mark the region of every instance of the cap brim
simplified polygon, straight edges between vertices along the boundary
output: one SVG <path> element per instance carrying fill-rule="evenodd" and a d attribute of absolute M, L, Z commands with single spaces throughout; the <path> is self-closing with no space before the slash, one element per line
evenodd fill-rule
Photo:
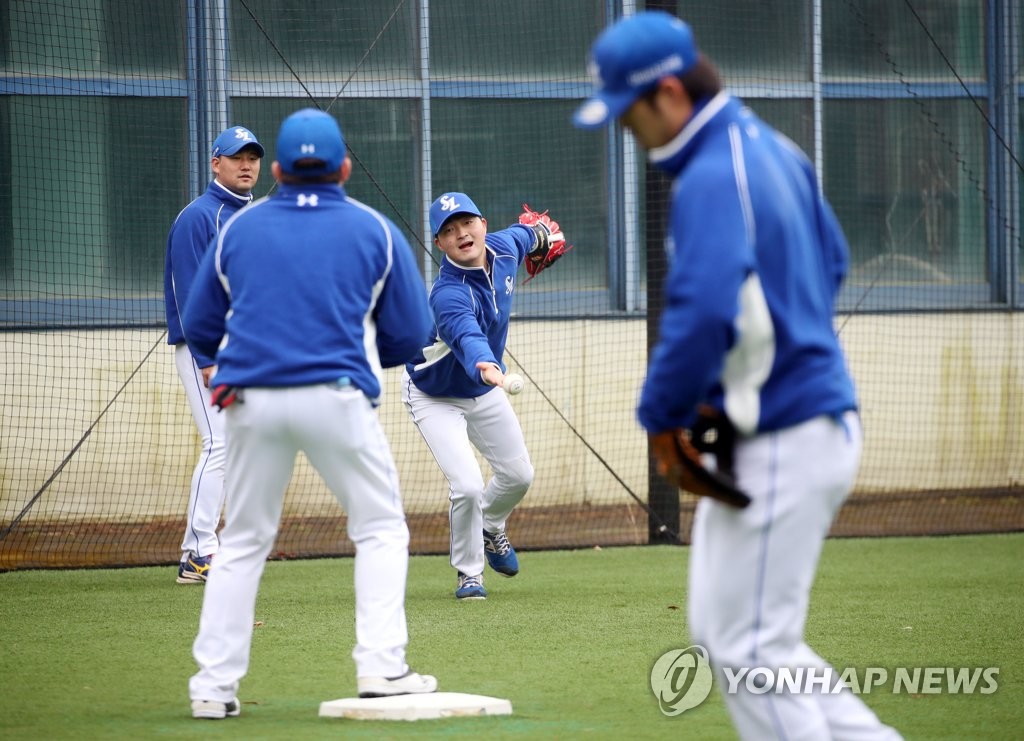
<path fill-rule="evenodd" d="M 483 218 L 481 213 L 472 209 L 462 209 L 446 216 L 437 227 L 434 231 L 433 236 L 436 237 L 446 223 L 457 216 L 464 214 L 469 214 L 476 217 Z"/>
<path fill-rule="evenodd" d="M 598 94 L 585 101 L 576 111 L 573 116 L 573 122 L 576 127 L 583 129 L 594 129 L 599 128 L 610 123 L 619 117 L 641 96 L 633 90 L 617 95 L 604 92 Z"/>
<path fill-rule="evenodd" d="M 240 146 L 229 150 L 225 149 L 216 156 L 231 156 L 241 151 L 247 147 L 251 147 L 257 150 L 258 153 L 261 158 L 265 156 L 265 151 L 262 145 L 261 146 L 258 142 L 251 141 L 247 142 L 243 142 Z"/>

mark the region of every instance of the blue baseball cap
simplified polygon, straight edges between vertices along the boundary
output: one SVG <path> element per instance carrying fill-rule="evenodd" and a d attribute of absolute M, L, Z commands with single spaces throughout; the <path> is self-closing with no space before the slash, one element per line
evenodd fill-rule
<path fill-rule="evenodd" d="M 432 235 L 436 236 L 446 221 L 456 214 L 468 213 L 479 217 L 483 216 L 475 204 L 466 194 L 457 192 L 450 192 L 442 195 L 436 199 L 430 207 L 429 216 Z"/>
<path fill-rule="evenodd" d="M 292 175 L 319 175 L 335 173 L 339 170 L 346 155 L 346 147 L 339 124 L 331 115 L 316 108 L 310 107 L 297 111 L 286 118 L 281 125 L 276 144 L 276 157 L 283 172 Z M 303 167 L 298 167 L 298 162 L 303 162 Z"/>
<path fill-rule="evenodd" d="M 234 155 L 246 146 L 254 147 L 261 158 L 265 155 L 264 147 L 258 142 L 254 134 L 247 128 L 240 126 L 232 126 L 220 133 L 213 143 L 211 156 L 214 157 Z"/>
<path fill-rule="evenodd" d="M 645 11 L 619 20 L 599 35 L 592 46 L 587 66 L 595 85 L 595 93 L 578 108 L 573 117 L 574 124 L 579 128 L 592 129 L 600 127 L 618 118 L 644 93 L 654 87 L 663 77 L 685 73 L 696 65 L 698 53 L 690 26 L 664 11 Z"/>

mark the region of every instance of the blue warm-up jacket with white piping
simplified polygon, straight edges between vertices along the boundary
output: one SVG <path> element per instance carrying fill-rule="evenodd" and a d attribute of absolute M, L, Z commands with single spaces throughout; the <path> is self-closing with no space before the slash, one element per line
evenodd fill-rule
<path fill-rule="evenodd" d="M 724 91 L 698 107 L 692 119 L 673 141 L 649 152 L 651 162 L 674 177 L 667 245 L 671 265 L 664 284 L 665 306 L 661 319 L 659 341 L 651 354 L 638 408 L 638 420 L 649 433 L 692 425 L 699 402 L 724 410 L 743 435 L 781 429 L 823 414 L 836 416 L 857 406 L 856 395 L 833 325 L 834 302 L 848 265 L 848 246 L 831 208 L 821 197 L 812 165 L 793 143 L 770 128 Z"/>
<path fill-rule="evenodd" d="M 536 235 L 531 227 L 515 224 L 508 228 L 485 236 L 488 267 L 468 268 L 459 266 L 444 257 L 437 278 L 430 291 L 429 300 L 435 324 L 419 354 L 405 366 L 411 379 L 418 389 L 431 396 L 475 398 L 495 388 L 483 382 L 476 364 L 480 362 L 495 363 L 505 372 L 503 360 L 518 270 L 527 253 L 536 247 Z"/>
<path fill-rule="evenodd" d="M 186 303 L 196 271 L 202 259 L 221 228 L 232 215 L 252 201 L 252 195 L 239 195 L 229 190 L 217 181 L 213 179 L 204 193 L 193 200 L 176 217 L 168 236 L 165 260 L 164 291 L 169 345 L 175 345 L 185 341 L 181 325 L 180 314 Z M 201 368 L 213 365 L 213 356 L 196 356 L 197 365 Z"/>
<path fill-rule="evenodd" d="M 424 283 L 406 239 L 390 220 L 371 208 L 347 196 L 340 185 L 281 185 L 277 192 L 238 212 L 221 230 L 215 247 L 204 256 L 181 321 L 192 351 L 216 355 L 217 371 L 211 384 L 245 387 L 286 387 L 338 382 L 353 384 L 377 404 L 381 395 L 381 368 L 401 365 L 414 356 L 432 327 Z"/>

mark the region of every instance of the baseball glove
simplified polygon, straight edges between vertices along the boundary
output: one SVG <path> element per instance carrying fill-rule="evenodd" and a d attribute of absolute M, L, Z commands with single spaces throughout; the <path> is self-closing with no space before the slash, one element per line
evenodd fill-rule
<path fill-rule="evenodd" d="M 214 387 L 211 391 L 211 406 L 217 406 L 221 412 L 235 402 L 241 403 L 243 399 L 242 389 L 236 387 L 223 384 Z"/>
<path fill-rule="evenodd" d="M 693 431 L 686 429 L 676 429 L 650 435 L 651 448 L 655 459 L 658 473 L 668 481 L 682 489 L 696 495 L 709 497 L 738 508 L 745 508 L 751 501 L 748 495 L 739 489 L 732 477 L 722 470 L 710 470 L 703 465 L 701 455 L 693 441 Z"/>
<path fill-rule="evenodd" d="M 523 210 L 518 219 L 520 224 L 532 227 L 537 237 L 537 245 L 532 251 L 528 253 L 525 262 L 526 268 L 529 275 L 524 284 L 545 270 L 571 249 L 571 245 L 566 246 L 566 240 L 557 222 L 550 218 L 547 211 L 539 213 L 531 209 L 528 205 L 523 203 Z"/>

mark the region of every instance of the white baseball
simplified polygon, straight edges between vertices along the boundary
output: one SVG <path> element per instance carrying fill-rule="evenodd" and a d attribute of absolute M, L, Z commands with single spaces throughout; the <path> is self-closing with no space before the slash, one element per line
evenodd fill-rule
<path fill-rule="evenodd" d="M 513 373 L 505 375 L 503 383 L 503 387 L 506 392 L 511 395 L 516 395 L 522 392 L 525 385 L 523 377 L 521 375 Z"/>

